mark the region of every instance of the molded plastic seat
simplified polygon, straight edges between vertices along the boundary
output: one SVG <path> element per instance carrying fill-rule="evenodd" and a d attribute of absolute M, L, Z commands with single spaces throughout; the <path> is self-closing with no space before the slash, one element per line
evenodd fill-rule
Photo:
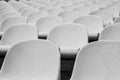
<path fill-rule="evenodd" d="M 58 8 L 60 8 L 65 5 L 61 2 L 55 2 L 58 4 L 54 4 L 53 7 Z"/>
<path fill-rule="evenodd" d="M 21 7 L 19 10 L 19 11 L 21 14 L 25 11 L 33 9 L 35 9 L 29 6 L 24 6 L 26 7 Z"/>
<path fill-rule="evenodd" d="M 115 40 L 120 41 L 120 36 L 119 38 L 120 30 L 120 23 L 118 24 L 114 24 L 107 27 L 103 29 L 100 35 L 99 40 Z"/>
<path fill-rule="evenodd" d="M 47 11 L 49 14 L 50 15 L 57 15 L 64 11 L 64 9 L 60 8 L 52 8 Z"/>
<path fill-rule="evenodd" d="M 106 7 L 99 10 L 101 10 L 106 11 L 112 13 L 114 18 L 118 17 L 119 16 L 119 12 L 115 6 L 108 6 Z"/>
<path fill-rule="evenodd" d="M 1 39 L 1 43 L 0 44 L 3 45 L 11 45 L 9 46 L 16 44 L 16 43 L 28 40 L 33 40 L 38 38 L 38 36 L 37 32 L 38 34 L 37 29 L 35 26 L 32 25 L 22 24 L 20 25 L 16 25 L 12 26 L 6 30 L 5 31 Z"/>
<path fill-rule="evenodd" d="M 76 7 L 73 5 L 65 5 L 60 8 L 62 8 L 66 11 L 71 11 Z"/>
<path fill-rule="evenodd" d="M 41 18 L 49 16 L 49 14 L 47 12 L 43 11 L 37 11 L 39 12 L 34 12 L 30 14 L 27 18 L 27 21 L 25 22 L 30 23 L 34 23 L 34 24 Z"/>
<path fill-rule="evenodd" d="M 9 27 L 14 26 L 12 25 L 22 24 L 26 23 L 26 19 L 22 17 L 10 17 L 12 18 L 8 18 L 4 20 L 1 24 L 0 29 L 1 32 L 3 32 Z"/>
<path fill-rule="evenodd" d="M 55 16 L 48 16 L 50 17 L 46 17 L 39 19 L 36 23 L 36 25 L 39 31 L 39 36 L 44 37 L 46 37 L 53 28 L 59 25 L 63 24 L 63 19 L 61 17 Z"/>
<path fill-rule="evenodd" d="M 13 0 L 9 0 L 8 3 L 18 11 L 20 10 L 20 8 L 28 6 L 28 5 L 25 4 L 21 2 Z"/>
<path fill-rule="evenodd" d="M 20 16 L 27 17 L 29 16 L 29 14 L 39 11 L 36 9 L 27 9 L 29 10 L 26 10 L 20 14 L 22 15 Z"/>
<path fill-rule="evenodd" d="M 74 8 L 73 11 L 75 11 L 79 12 L 79 16 L 84 16 L 89 15 L 90 12 L 90 8 L 86 7 L 77 7 L 79 8 Z"/>
<path fill-rule="evenodd" d="M 84 7 L 85 3 L 81 1 L 82 2 L 76 2 L 79 0 L 75 1 L 72 5 L 73 5 L 77 8 L 78 7 Z"/>
<path fill-rule="evenodd" d="M 72 76 L 70 80 L 120 80 L 120 75 L 119 77 L 120 71 L 120 60 L 119 62 L 120 58 L 120 42 L 112 41 L 98 41 L 100 42 L 96 41 L 98 42 L 94 42 L 87 45 L 80 51 L 79 52 L 76 58 L 75 64 L 73 70 Z"/>
<path fill-rule="evenodd" d="M 97 11 L 89 14 L 91 15 L 95 15 L 101 17 L 102 20 L 104 24 L 104 26 L 108 25 L 113 23 L 113 14 L 109 12 L 105 11 Z"/>
<path fill-rule="evenodd" d="M 39 9 L 41 5 L 42 6 L 45 5 L 41 3 L 37 0 L 37 3 L 35 0 L 33 1 L 31 0 L 26 3 L 26 4 L 33 7 L 34 8 Z"/>
<path fill-rule="evenodd" d="M 78 24 L 73 23 L 69 24 L 66 24 L 60 25 L 51 30 L 51 32 L 49 34 L 47 39 L 53 42 L 59 46 L 61 53 L 62 57 L 65 58 L 75 58 L 76 54 L 77 54 L 78 50 L 88 43 L 88 37 L 87 30 L 83 27 L 85 26 Z"/>
<path fill-rule="evenodd" d="M 20 15 L 20 14 L 15 12 L 11 12 L 9 13 L 3 14 L 0 19 L 1 24 L 5 19 L 12 17 L 19 17 Z"/>
<path fill-rule="evenodd" d="M 85 25 L 85 26 L 88 31 L 89 36 L 92 37 L 97 37 L 100 32 L 102 31 L 103 27 L 103 23 L 100 17 L 99 16 L 95 16 L 89 15 L 90 16 L 86 16 L 78 17 L 74 22 L 74 23 L 78 23 L 84 25 Z"/>
<path fill-rule="evenodd" d="M 47 5 L 43 6 L 38 9 L 41 11 L 46 11 L 53 8 L 53 6 Z"/>
<path fill-rule="evenodd" d="M 61 12 L 58 16 L 62 17 L 65 24 L 66 23 L 73 23 L 74 20 L 78 17 L 79 17 L 79 13 L 76 11 L 63 11 L 65 12 Z"/>
<path fill-rule="evenodd" d="M 1 15 L 12 12 L 17 12 L 13 9 L 7 9 L 9 8 L 5 9 L 4 9 L 0 11 L 0 15 Z"/>
<path fill-rule="evenodd" d="M 60 55 L 58 47 L 52 43 L 46 40 L 31 40 L 29 41 L 21 42 L 13 46 L 8 52 L 5 58 L 1 71 L 0 76 L 0 80 L 58 80 L 60 68 Z"/>
<path fill-rule="evenodd" d="M 4 57 L 6 53 L 4 52 L 7 52 L 10 47 L 17 43 L 24 41 L 30 40 L 34 40 L 38 39 L 38 35 L 37 28 L 36 27 L 32 25 L 23 24 L 21 25 L 17 25 L 10 27 L 6 30 L 5 31 L 3 35 L 2 36 L 0 43 L 0 57 Z"/>
<path fill-rule="evenodd" d="M 99 9 L 99 5 L 95 4 L 91 4 L 93 5 L 88 5 L 85 7 L 89 7 L 91 12 L 98 11 Z M 94 2 L 93 1 L 93 3 L 94 3 Z"/>

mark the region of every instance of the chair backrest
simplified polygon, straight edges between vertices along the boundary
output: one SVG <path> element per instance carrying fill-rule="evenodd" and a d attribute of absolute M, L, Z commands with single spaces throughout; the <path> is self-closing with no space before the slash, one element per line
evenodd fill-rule
<path fill-rule="evenodd" d="M 46 34 L 44 35 L 48 35 L 48 34 L 52 29 L 58 25 L 64 24 L 63 23 L 63 19 L 61 17 L 55 16 L 48 16 L 50 17 L 46 17 L 39 19 L 36 23 L 36 25 L 39 30 L 39 33 L 43 35 Z"/>
<path fill-rule="evenodd" d="M 88 5 L 89 3 L 85 5 L 85 7 L 89 7 L 90 8 L 90 12 L 94 12 L 99 10 L 99 6 L 96 4 Z"/>
<path fill-rule="evenodd" d="M 26 17 L 28 17 L 30 14 L 38 11 L 37 9 L 27 9 L 29 10 L 25 10 L 25 11 L 21 13 L 21 16 Z"/>
<path fill-rule="evenodd" d="M 3 14 L 0 19 L 1 24 L 5 19 L 12 17 L 19 17 L 21 15 L 19 13 L 13 12 L 8 12 L 10 13 Z"/>
<path fill-rule="evenodd" d="M 112 24 L 113 22 L 113 14 L 110 13 L 106 11 L 98 11 L 90 13 L 90 15 L 95 15 L 101 17 L 102 21 L 103 21 L 104 25 Z"/>
<path fill-rule="evenodd" d="M 75 11 L 79 12 L 79 16 L 84 16 L 89 15 L 90 11 L 90 8 L 86 7 L 76 7 L 78 8 L 74 8 L 73 11 Z"/>
<path fill-rule="evenodd" d="M 73 70 L 72 76 L 70 80 L 119 80 L 120 78 L 119 73 L 120 75 L 120 61 L 119 63 L 120 57 L 120 42 L 112 41 L 97 41 L 99 42 L 94 42 L 89 44 L 83 48 L 81 50 L 78 54 L 76 58 L 75 64 Z"/>
<path fill-rule="evenodd" d="M 120 36 L 119 38 L 120 30 L 120 23 L 116 24 L 114 24 L 107 27 L 103 29 L 100 35 L 99 40 L 115 40 L 120 41 Z"/>
<path fill-rule="evenodd" d="M 74 8 L 80 7 L 84 7 L 85 5 L 85 3 L 83 2 L 75 2 L 79 0 L 77 0 L 72 4 L 76 7 Z"/>
<path fill-rule="evenodd" d="M 1 39 L 1 43 L 0 44 L 3 45 L 10 45 L 10 46 L 23 41 L 30 40 L 34 40 L 38 38 L 38 34 L 37 29 L 35 26 L 32 25 L 22 24 L 20 25 L 15 25 L 11 27 L 6 30 L 5 31 L 3 34 L 2 38 Z"/>
<path fill-rule="evenodd" d="M 65 5 L 60 8 L 62 8 L 66 11 L 71 11 L 76 7 L 73 5 Z"/>
<path fill-rule="evenodd" d="M 109 6 L 105 7 L 101 8 L 103 9 L 99 9 L 101 10 L 109 12 L 113 14 L 113 17 L 118 17 L 119 15 L 118 9 L 114 6 Z"/>
<path fill-rule="evenodd" d="M 79 17 L 79 13 L 76 11 L 63 11 L 65 12 L 61 12 L 61 13 L 57 15 L 63 18 L 63 22 L 66 23 L 73 23 L 74 20 Z"/>
<path fill-rule="evenodd" d="M 85 25 L 85 26 L 88 31 L 89 35 L 99 33 L 102 31 L 103 27 L 103 23 L 100 17 L 99 16 L 95 16 L 89 15 L 90 16 L 86 16 L 78 17 L 74 22 L 74 23 L 78 23 L 84 25 Z"/>
<path fill-rule="evenodd" d="M 61 8 L 53 8 L 51 10 L 50 8 L 47 12 L 50 14 L 48 15 L 57 15 L 65 10 Z"/>
<path fill-rule="evenodd" d="M 42 6 L 42 3 L 41 3 L 37 0 L 37 3 L 35 0 L 33 1 L 31 0 L 26 3 L 26 4 L 33 7 L 37 9 L 39 9 L 40 6 Z"/>
<path fill-rule="evenodd" d="M 52 43 L 46 40 L 29 40 L 31 41 L 27 41 L 19 43 L 13 46 L 8 52 L 4 61 L 1 72 L 0 77 L 1 80 L 7 79 L 18 80 L 48 80 L 46 79 L 53 80 L 57 80 L 58 78 L 60 67 L 60 55 L 58 47 Z"/>
<path fill-rule="evenodd" d="M 21 14 L 25 11 L 33 9 L 35 9 L 29 6 L 24 6 L 26 7 L 21 7 L 19 10 L 19 11 Z"/>
<path fill-rule="evenodd" d="M 4 15 L 4 14 L 12 12 L 17 12 L 13 9 L 7 8 L 5 9 L 4 9 L 0 11 L 0 15 Z"/>
<path fill-rule="evenodd" d="M 27 21 L 25 22 L 30 23 L 35 23 L 41 18 L 49 16 L 49 14 L 47 12 L 43 11 L 37 11 L 39 12 L 34 12 L 32 13 L 27 17 Z"/>
<path fill-rule="evenodd" d="M 18 12 L 20 8 L 24 7 L 28 6 L 27 5 L 21 2 L 13 0 L 9 0 L 8 3 L 14 8 L 15 8 Z"/>
<path fill-rule="evenodd" d="M 11 17 L 6 19 L 1 23 L 0 30 L 2 32 L 3 32 L 9 27 L 13 26 L 14 25 L 26 23 L 26 19 L 22 17 Z"/>
<path fill-rule="evenodd" d="M 43 6 L 38 9 L 41 11 L 46 11 L 52 8 L 53 8 L 53 6 L 47 5 Z"/>
<path fill-rule="evenodd" d="M 51 30 L 51 32 L 49 34 L 47 39 L 53 42 L 59 46 L 61 48 L 65 48 L 76 49 L 77 47 L 77 49 L 82 47 L 88 43 L 88 37 L 87 30 L 83 27 L 85 26 L 78 24 L 72 23 L 70 24 L 66 24 L 60 25 Z"/>

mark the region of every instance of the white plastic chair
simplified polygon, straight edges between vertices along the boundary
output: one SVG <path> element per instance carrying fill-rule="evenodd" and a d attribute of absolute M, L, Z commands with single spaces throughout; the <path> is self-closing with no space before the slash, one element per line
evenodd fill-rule
<path fill-rule="evenodd" d="M 58 80 L 60 69 L 60 54 L 57 46 L 50 42 L 45 40 L 29 40 L 31 41 L 27 41 L 19 43 L 13 46 L 8 52 L 5 58 L 1 71 L 0 76 L 0 80 L 49 80 Z"/>
<path fill-rule="evenodd" d="M 51 32 L 49 34 L 47 39 L 53 42 L 59 46 L 61 54 L 63 58 L 74 58 L 76 55 L 79 49 L 80 49 L 85 45 L 88 43 L 88 37 L 87 30 L 83 27 L 85 26 L 78 24 L 73 23 L 69 24 L 66 24 L 60 25 L 51 30 Z"/>
<path fill-rule="evenodd" d="M 21 13 L 21 17 L 22 16 L 27 18 L 31 13 L 38 12 L 38 10 L 36 9 L 27 9 L 29 10 L 25 10 L 25 11 Z"/>
<path fill-rule="evenodd" d="M 26 19 L 22 17 L 11 17 L 6 19 L 1 23 L 0 30 L 2 32 L 3 32 L 9 27 L 14 26 L 12 25 L 22 24 L 26 23 Z"/>
<path fill-rule="evenodd" d="M 23 7 L 26 7 L 29 6 L 21 2 L 13 0 L 9 0 L 8 3 L 18 11 Z"/>
<path fill-rule="evenodd" d="M 57 1 L 55 2 L 57 3 L 52 6 L 56 8 L 60 8 L 65 5 L 61 2 Z"/>
<path fill-rule="evenodd" d="M 41 3 L 37 0 L 36 2 L 35 0 L 33 1 L 31 0 L 26 3 L 26 4 L 35 8 L 37 9 L 41 8 L 39 7 L 45 5 Z"/>
<path fill-rule="evenodd" d="M 120 78 L 119 73 L 120 75 L 120 61 L 119 63 L 120 55 L 120 42 L 112 41 L 101 41 L 97 42 L 94 42 L 87 45 L 79 51 L 78 55 L 77 55 L 73 70 L 72 75 L 70 80 L 119 80 Z"/>
<path fill-rule="evenodd" d="M 30 14 L 27 18 L 26 22 L 29 23 L 34 23 L 34 24 L 41 18 L 49 16 L 49 14 L 47 12 L 43 11 L 37 11 L 39 12 L 34 12 Z"/>
<path fill-rule="evenodd" d="M 66 11 L 71 11 L 76 7 L 73 5 L 65 5 L 60 8 L 62 8 Z"/>
<path fill-rule="evenodd" d="M 99 10 L 101 10 L 106 11 L 112 13 L 114 18 L 119 17 L 119 12 L 115 6 L 109 6 L 105 7 Z"/>
<path fill-rule="evenodd" d="M 38 39 L 38 35 L 37 28 L 34 26 L 32 25 L 22 24 L 20 25 L 16 25 L 11 27 L 6 30 L 5 31 L 2 35 L 2 37 L 0 43 L 0 57 L 5 57 L 6 52 L 10 49 L 9 48 L 15 44 L 23 41 L 32 40 Z"/>
<path fill-rule="evenodd" d="M 61 13 L 57 15 L 63 18 L 63 22 L 66 23 L 73 23 L 74 20 L 79 17 L 79 13 L 76 11 L 63 11 L 65 12 L 61 12 Z"/>
<path fill-rule="evenodd" d="M 99 6 L 96 4 L 89 5 L 89 4 L 84 7 L 86 7 L 90 8 L 90 11 L 93 12 L 98 11 L 99 10 Z M 94 2 L 93 1 L 93 3 L 94 3 Z"/>
<path fill-rule="evenodd" d="M 48 16 L 50 17 L 46 17 L 39 19 L 36 23 L 36 25 L 39 31 L 39 36 L 42 37 L 46 37 L 53 28 L 59 25 L 63 24 L 63 19 L 61 17 L 55 16 Z"/>
<path fill-rule="evenodd" d="M 3 35 L 1 39 L 0 45 L 7 45 L 11 46 L 17 43 L 28 40 L 34 40 L 38 38 L 38 34 L 37 29 L 35 26 L 32 25 L 22 24 L 20 25 L 16 25 L 12 26 L 5 30 L 5 33 L 4 31 Z"/>
<path fill-rule="evenodd" d="M 120 41 L 120 36 L 119 38 L 120 30 L 120 23 L 116 24 L 114 24 L 107 27 L 103 29 L 100 35 L 99 40 L 115 40 Z"/>
<path fill-rule="evenodd" d="M 20 14 L 15 12 L 11 12 L 9 13 L 4 14 L 0 17 L 0 21 L 1 23 L 6 19 L 12 17 L 19 17 L 20 15 Z"/>
<path fill-rule="evenodd" d="M 100 17 L 99 16 L 95 16 L 89 15 L 90 16 L 86 16 L 78 17 L 74 22 L 74 23 L 78 23 L 84 25 L 88 31 L 89 36 L 92 37 L 97 37 L 100 32 L 102 31 L 103 27 L 103 23 Z"/>
<path fill-rule="evenodd" d="M 86 7 L 76 7 L 78 8 L 74 8 L 73 11 L 75 11 L 79 12 L 79 16 L 85 16 L 89 15 L 90 11 L 90 8 Z"/>
<path fill-rule="evenodd" d="M 57 15 L 65 10 L 61 8 L 52 8 L 47 11 L 49 14 L 50 15 Z"/>
<path fill-rule="evenodd" d="M 13 9 L 8 8 L 4 9 L 0 11 L 0 15 L 1 15 L 12 12 L 17 12 Z"/>
<path fill-rule="evenodd" d="M 98 11 L 90 13 L 90 15 L 95 15 L 101 17 L 102 20 L 104 24 L 104 26 L 106 26 L 110 24 L 113 24 L 113 18 L 114 18 L 112 13 L 105 11 Z"/>
<path fill-rule="evenodd" d="M 72 5 L 76 6 L 75 7 L 75 8 L 80 7 L 84 7 L 85 3 L 81 1 L 80 3 L 78 0 L 75 0 L 77 1 L 73 0 L 75 1 Z"/>
<path fill-rule="evenodd" d="M 24 6 L 23 8 L 22 6 L 19 10 L 19 11 L 21 14 L 25 11 L 33 9 L 35 9 L 29 6 Z"/>
<path fill-rule="evenodd" d="M 42 6 L 38 9 L 41 11 L 46 11 L 53 8 L 53 6 L 47 5 L 43 6 Z"/>

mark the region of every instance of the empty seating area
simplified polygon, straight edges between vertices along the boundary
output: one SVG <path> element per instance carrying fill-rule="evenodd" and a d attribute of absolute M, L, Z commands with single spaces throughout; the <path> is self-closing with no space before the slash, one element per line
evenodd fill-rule
<path fill-rule="evenodd" d="M 120 80 L 120 22 L 120 0 L 7 0 L 9 1 L 4 0 L 0 0 L 0 80 Z"/>

